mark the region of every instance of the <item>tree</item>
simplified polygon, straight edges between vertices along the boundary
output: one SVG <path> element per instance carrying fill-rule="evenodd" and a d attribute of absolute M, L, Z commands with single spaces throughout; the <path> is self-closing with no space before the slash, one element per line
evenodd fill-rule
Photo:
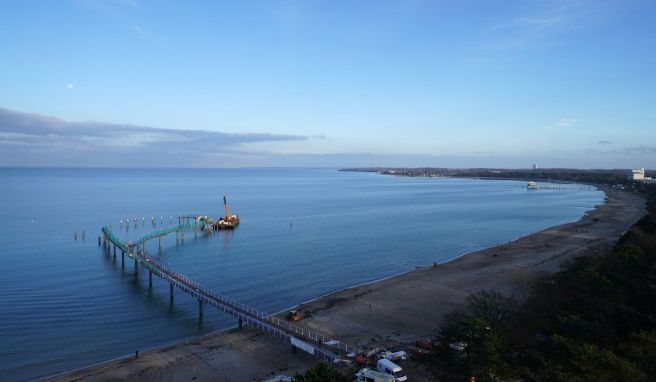
<path fill-rule="evenodd" d="M 294 378 L 294 382 L 350 382 L 350 379 L 340 372 L 334 368 L 324 363 L 319 363 L 311 368 L 305 373 L 301 375 L 297 373 Z"/>
<path fill-rule="evenodd" d="M 516 304 L 512 299 L 505 297 L 496 291 L 480 291 L 470 296 L 467 300 L 467 305 L 464 310 L 455 312 L 446 316 L 437 335 L 438 343 L 431 361 L 435 374 L 445 380 L 465 380 L 469 377 L 474 376 L 480 381 L 505 381 L 513 378 L 513 371 L 510 360 L 510 344 L 508 338 L 508 329 L 505 324 Z"/>
<path fill-rule="evenodd" d="M 481 318 L 487 321 L 491 324 L 495 326 L 507 320 L 511 315 L 516 307 L 516 303 L 512 298 L 506 297 L 500 293 L 494 290 L 482 290 L 467 297 L 467 309 L 472 317 L 476 317 Z"/>

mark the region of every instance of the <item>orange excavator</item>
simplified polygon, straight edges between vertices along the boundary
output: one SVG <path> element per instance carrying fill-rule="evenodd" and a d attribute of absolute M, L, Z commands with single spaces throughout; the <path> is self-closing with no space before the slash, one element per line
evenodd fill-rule
<path fill-rule="evenodd" d="M 301 320 L 301 316 L 299 311 L 297 310 L 290 310 L 286 316 L 288 320 L 293 321 L 297 321 Z"/>
<path fill-rule="evenodd" d="M 225 216 L 219 219 L 219 220 L 216 224 L 216 229 L 234 229 L 239 223 L 239 216 L 235 214 L 230 215 L 226 197 L 224 194 L 223 199 L 225 211 Z"/>

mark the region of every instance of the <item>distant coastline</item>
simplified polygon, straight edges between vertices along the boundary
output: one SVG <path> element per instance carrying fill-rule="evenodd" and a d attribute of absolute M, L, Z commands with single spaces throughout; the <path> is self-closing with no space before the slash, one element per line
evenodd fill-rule
<path fill-rule="evenodd" d="M 456 168 L 420 167 L 413 168 L 403 167 L 365 167 L 361 168 L 344 168 L 337 171 L 354 172 L 371 172 L 386 175 L 413 177 L 443 177 L 506 180 L 538 181 L 556 183 L 578 183 L 599 186 L 641 187 L 627 179 L 626 169 L 592 169 L 588 170 L 559 168 L 533 169 L 474 168 L 466 168 L 462 169 Z"/>

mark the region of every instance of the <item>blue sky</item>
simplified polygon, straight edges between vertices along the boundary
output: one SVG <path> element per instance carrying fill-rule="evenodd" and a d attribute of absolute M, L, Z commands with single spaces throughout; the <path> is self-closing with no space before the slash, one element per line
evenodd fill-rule
<path fill-rule="evenodd" d="M 220 1 L 64 0 L 1 2 L 0 7 L 0 165 L 115 166 L 371 166 L 528 167 L 535 162 L 542 167 L 616 168 L 641 167 L 656 168 L 656 2 L 635 0 L 501 1 Z"/>

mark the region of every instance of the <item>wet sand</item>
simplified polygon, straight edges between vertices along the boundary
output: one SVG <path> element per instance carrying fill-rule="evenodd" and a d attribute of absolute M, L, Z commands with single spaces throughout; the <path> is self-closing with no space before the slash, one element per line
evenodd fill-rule
<path fill-rule="evenodd" d="M 549 228 L 513 242 L 471 253 L 444 264 L 418 268 L 414 271 L 377 282 L 340 291 L 303 305 L 299 309 L 306 315 L 301 324 L 349 343 L 368 348 L 383 346 L 395 349 L 404 349 L 418 337 L 430 336 L 434 333 L 444 315 L 461 306 L 470 293 L 483 289 L 495 289 L 508 294 L 523 294 L 535 278 L 556 272 L 562 262 L 615 243 L 621 235 L 645 214 L 645 201 L 637 195 L 624 191 L 606 190 L 607 200 L 576 222 Z M 277 375 L 291 376 L 312 366 L 317 361 L 302 352 L 292 354 L 290 345 L 251 329 L 211 334 L 190 344 L 184 343 L 144 353 L 137 359 L 133 357 L 91 367 L 54 378 L 58 381 L 144 381 L 165 380 L 262 381 Z M 411 381 L 431 381 L 429 374 L 413 361 L 406 361 L 402 364 Z"/>

